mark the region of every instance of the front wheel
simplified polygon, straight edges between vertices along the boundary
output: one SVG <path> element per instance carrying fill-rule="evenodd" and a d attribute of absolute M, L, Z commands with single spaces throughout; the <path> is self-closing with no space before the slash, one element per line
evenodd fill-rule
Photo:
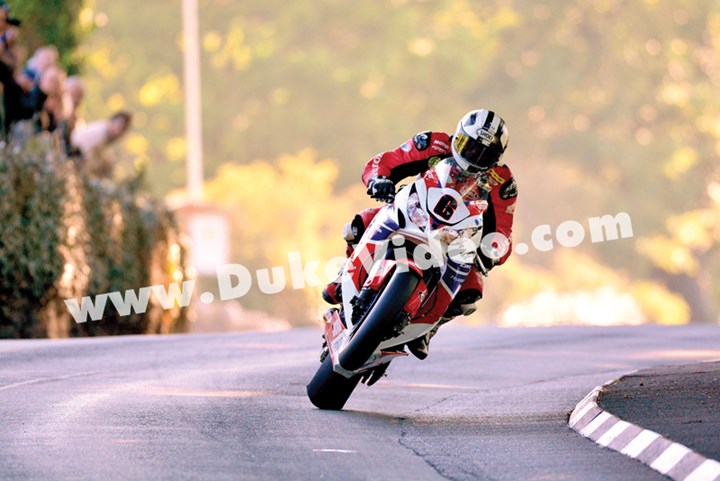
<path fill-rule="evenodd" d="M 318 408 L 328 410 L 341 410 L 354 390 L 361 378 L 360 374 L 354 376 L 349 379 L 333 371 L 333 363 L 331 358 L 328 354 L 322 362 L 320 367 L 310 382 L 307 386 L 307 394 L 312 403 Z"/>
<path fill-rule="evenodd" d="M 356 370 L 363 366 L 382 342 L 392 325 L 398 318 L 415 290 L 420 280 L 418 275 L 412 271 L 399 272 L 395 271 L 387 284 L 361 323 L 349 344 L 340 354 L 340 365 L 347 370 Z M 356 375 L 348 379 L 334 371 L 331 358 L 327 356 L 313 378 L 307 386 L 308 397 L 315 406 L 321 409 L 327 409 L 338 410 L 342 408 L 359 382 L 361 375 Z"/>

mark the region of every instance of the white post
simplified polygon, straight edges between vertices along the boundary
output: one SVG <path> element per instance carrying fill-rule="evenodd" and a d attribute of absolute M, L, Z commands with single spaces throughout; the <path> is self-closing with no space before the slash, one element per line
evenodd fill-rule
<path fill-rule="evenodd" d="M 203 197 L 203 157 L 201 104 L 200 69 L 198 12 L 197 0 L 182 0 L 184 51 L 184 84 L 187 148 L 187 189 L 190 202 L 201 202 Z"/>

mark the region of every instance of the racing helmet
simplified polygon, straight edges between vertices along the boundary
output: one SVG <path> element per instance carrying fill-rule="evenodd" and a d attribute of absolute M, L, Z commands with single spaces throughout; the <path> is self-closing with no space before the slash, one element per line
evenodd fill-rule
<path fill-rule="evenodd" d="M 503 119 L 497 114 L 492 111 L 482 109 L 469 112 L 459 121 L 455 134 L 452 140 L 452 154 L 458 165 L 466 172 L 475 173 L 482 171 L 497 164 L 507 147 L 508 143 L 508 130 Z"/>

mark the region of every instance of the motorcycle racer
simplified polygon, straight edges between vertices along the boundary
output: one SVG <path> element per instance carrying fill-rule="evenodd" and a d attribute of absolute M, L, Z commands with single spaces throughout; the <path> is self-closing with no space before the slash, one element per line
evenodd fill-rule
<path fill-rule="evenodd" d="M 418 134 L 397 148 L 377 155 L 368 161 L 362 173 L 362 179 L 371 198 L 388 203 L 394 200 L 396 184 L 404 178 L 423 173 L 440 160 L 451 157 L 466 177 L 482 181 L 472 183 L 478 191 L 477 198 L 487 200 L 489 206 L 483 215 L 483 242 L 478 249 L 479 261 L 448 308 L 439 325 L 459 315 L 468 315 L 475 311 L 475 303 L 482 297 L 483 289 L 482 276 L 494 267 L 503 264 L 511 254 L 511 234 L 517 194 L 517 185 L 509 167 L 499 162 L 508 145 L 508 130 L 503 119 L 493 111 L 482 109 L 468 112 L 459 121 L 454 135 L 442 132 L 427 131 Z M 354 247 L 380 208 L 371 208 L 360 212 L 347 227 L 344 236 L 348 244 L 346 255 L 352 254 Z M 437 327 L 426 335 L 407 344 L 408 350 L 420 359 L 427 358 L 429 341 L 437 331 Z M 323 290 L 323 297 L 329 304 L 339 304 L 341 300 L 339 280 L 334 280 Z"/>

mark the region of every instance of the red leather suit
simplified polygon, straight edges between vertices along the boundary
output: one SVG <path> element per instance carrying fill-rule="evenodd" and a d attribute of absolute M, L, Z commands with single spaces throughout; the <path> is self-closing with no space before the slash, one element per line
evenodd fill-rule
<path fill-rule="evenodd" d="M 428 132 L 418 134 L 394 150 L 378 154 L 368 161 L 363 171 L 362 180 L 366 186 L 372 177 L 384 176 L 396 183 L 405 178 L 425 172 L 429 167 L 429 162 L 434 158 L 442 159 L 452 156 L 450 135 L 443 132 Z M 512 227 L 517 193 L 517 187 L 510 169 L 507 165 L 502 164 L 490 168 L 486 172 L 491 190 L 488 199 L 489 206 L 483 217 L 483 236 L 498 232 L 511 242 Z M 483 289 L 482 276 L 474 269 L 464 283 L 456 299 L 463 303 L 473 302 L 482 296 Z M 353 229 L 363 232 L 380 208 L 372 208 L 363 211 L 356 216 L 353 222 Z M 500 265 L 506 261 L 512 250 L 512 243 L 505 254 L 493 263 L 481 254 L 481 258 L 486 266 Z"/>

